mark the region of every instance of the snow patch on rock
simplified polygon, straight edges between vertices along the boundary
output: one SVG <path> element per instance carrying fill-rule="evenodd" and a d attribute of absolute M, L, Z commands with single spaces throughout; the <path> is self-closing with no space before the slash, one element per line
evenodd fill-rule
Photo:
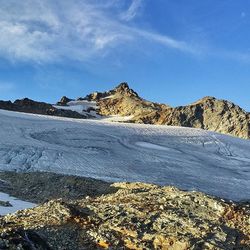
<path fill-rule="evenodd" d="M 5 207 L 0 205 L 0 215 L 5 215 L 11 213 L 13 213 L 19 210 L 27 209 L 28 208 L 32 208 L 36 206 L 36 204 L 20 200 L 14 197 L 8 195 L 8 194 L 0 192 L 0 201 L 7 201 L 13 206 Z"/>

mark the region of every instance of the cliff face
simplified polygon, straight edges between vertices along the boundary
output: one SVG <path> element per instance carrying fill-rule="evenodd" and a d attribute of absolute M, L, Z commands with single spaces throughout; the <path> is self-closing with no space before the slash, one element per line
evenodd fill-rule
<path fill-rule="evenodd" d="M 242 138 L 249 139 L 250 137 L 250 115 L 237 105 L 225 100 L 219 100 L 213 97 L 206 97 L 196 102 L 186 106 L 182 106 L 174 108 L 164 104 L 160 104 L 147 101 L 139 97 L 139 95 L 131 89 L 129 87 L 126 83 L 123 83 L 114 89 L 108 92 L 91 94 L 86 97 L 89 100 L 96 100 L 99 108 L 99 114 L 104 115 L 113 115 L 130 116 L 129 122 L 137 123 L 160 124 L 198 128 L 235 136 Z"/>
<path fill-rule="evenodd" d="M 249 240 L 250 230 L 249 226 L 250 216 L 249 205 L 229 203 L 197 192 L 187 192 L 171 187 L 159 187 L 154 185 L 139 183 L 117 183 L 112 186 L 120 189 L 115 193 L 93 198 L 88 197 L 74 201 L 54 200 L 32 209 L 17 212 L 0 218 L 0 249 L 7 249 L 135 249 L 170 249 L 174 250 L 201 249 L 249 249 L 250 239 Z"/>
<path fill-rule="evenodd" d="M 249 115 L 242 109 L 238 106 L 230 102 L 223 100 L 219 100 L 215 98 L 211 97 L 205 97 L 197 102 L 187 106 L 174 108 L 165 111 L 160 114 L 160 117 L 157 123 L 162 124 L 200 128 L 207 130 L 214 131 L 221 133 L 240 137 L 245 139 L 249 138 Z"/>

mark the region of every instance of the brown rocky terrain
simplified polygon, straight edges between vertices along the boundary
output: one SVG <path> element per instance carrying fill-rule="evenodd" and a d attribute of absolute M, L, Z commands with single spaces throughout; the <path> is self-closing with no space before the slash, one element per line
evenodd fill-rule
<path fill-rule="evenodd" d="M 119 189 L 117 192 L 96 197 L 87 197 L 78 200 L 64 201 L 60 199 L 47 202 L 35 208 L 21 211 L 0 218 L 0 249 L 109 249 L 170 249 L 174 250 L 195 249 L 250 249 L 250 209 L 249 204 L 234 204 L 197 192 L 182 191 L 173 187 L 161 187 L 149 184 L 137 183 L 116 183 L 111 186 Z"/>
<path fill-rule="evenodd" d="M 13 103 L 10 101 L 0 101 L 0 109 L 3 109 L 12 111 L 16 111 L 20 112 L 37 114 L 64 117 L 77 118 L 81 119 L 84 118 L 88 118 L 87 116 L 80 114 L 77 112 L 69 110 L 58 109 L 56 108 L 52 105 L 47 103 L 34 101 L 30 99 L 26 98 L 23 99 L 14 101 Z"/>
<path fill-rule="evenodd" d="M 226 100 L 219 100 L 213 97 L 206 97 L 196 102 L 186 106 L 180 106 L 174 108 L 164 104 L 160 104 L 147 101 L 139 97 L 137 93 L 130 89 L 127 83 L 122 83 L 113 90 L 104 93 L 96 92 L 85 97 L 88 100 L 97 101 L 99 109 L 99 114 L 104 115 L 112 115 L 131 116 L 127 122 L 137 123 L 158 124 L 162 124 L 174 126 L 181 126 L 199 128 L 248 139 L 250 138 L 250 114 L 248 113 L 238 106 Z"/>
<path fill-rule="evenodd" d="M 145 118 L 150 115 L 154 115 L 164 109 L 170 107 L 163 104 L 159 104 L 147 101 L 139 97 L 137 93 L 131 89 L 129 87 L 127 83 L 122 83 L 112 90 L 103 93 L 97 92 L 91 93 L 93 94 L 87 95 L 84 99 L 91 101 L 97 101 L 98 106 L 99 110 L 99 114 L 106 116 L 108 115 L 112 115 L 131 116 Z M 135 120 L 131 120 L 131 122 L 140 122 Z M 147 122 L 145 119 L 143 123 Z"/>

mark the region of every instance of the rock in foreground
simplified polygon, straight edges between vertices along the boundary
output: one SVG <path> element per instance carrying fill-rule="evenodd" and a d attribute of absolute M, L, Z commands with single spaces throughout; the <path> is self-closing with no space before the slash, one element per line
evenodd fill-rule
<path fill-rule="evenodd" d="M 100 249 L 104 248 L 115 249 L 249 249 L 250 239 L 250 210 L 247 204 L 241 205 L 231 204 L 215 198 L 196 192 L 187 192 L 171 187 L 159 187 L 154 185 L 138 183 L 117 183 L 112 185 L 120 189 L 115 193 L 93 198 L 87 197 L 81 200 L 64 202 L 60 200 L 54 200 L 32 209 L 20 211 L 15 214 L 5 216 L 0 219 L 0 249 L 7 249 L 26 249 Z"/>

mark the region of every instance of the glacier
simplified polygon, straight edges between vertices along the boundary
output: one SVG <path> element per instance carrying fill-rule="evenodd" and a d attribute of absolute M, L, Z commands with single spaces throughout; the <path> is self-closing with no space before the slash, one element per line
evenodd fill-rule
<path fill-rule="evenodd" d="M 193 190 L 200 191 L 223 198 L 237 201 L 250 199 L 250 140 L 245 140 L 209 131 L 198 129 L 157 125 L 133 124 L 113 122 L 100 119 L 75 119 L 29 114 L 0 110 L 0 171 L 46 171 L 90 177 L 112 182 L 123 181 L 137 181 L 153 183 L 161 185 L 173 185 L 185 190 Z"/>

